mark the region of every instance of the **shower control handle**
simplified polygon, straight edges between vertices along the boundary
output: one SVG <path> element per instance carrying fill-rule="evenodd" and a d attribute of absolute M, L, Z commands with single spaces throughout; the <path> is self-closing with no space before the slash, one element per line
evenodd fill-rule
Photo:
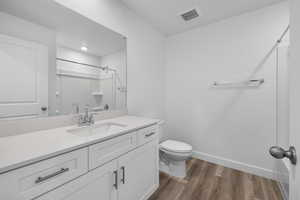
<path fill-rule="evenodd" d="M 288 149 L 290 150 L 285 150 L 282 148 L 278 146 L 274 146 L 269 149 L 269 152 L 274 158 L 279 159 L 288 158 L 294 166 L 295 165 L 297 164 L 297 158 L 295 146 L 294 148 L 293 146 Z"/>

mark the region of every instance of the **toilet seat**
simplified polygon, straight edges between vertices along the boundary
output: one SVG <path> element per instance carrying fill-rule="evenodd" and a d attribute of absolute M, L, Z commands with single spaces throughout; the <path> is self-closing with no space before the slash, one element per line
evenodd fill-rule
<path fill-rule="evenodd" d="M 163 152 L 164 151 L 172 153 L 179 153 L 177 154 L 183 153 L 183 154 L 192 152 L 192 146 L 183 142 L 181 142 L 173 140 L 168 140 L 163 142 L 160 144 L 160 148 Z"/>

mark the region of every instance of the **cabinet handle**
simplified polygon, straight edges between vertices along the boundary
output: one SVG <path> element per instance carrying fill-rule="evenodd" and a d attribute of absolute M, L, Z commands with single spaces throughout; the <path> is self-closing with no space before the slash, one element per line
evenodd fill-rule
<path fill-rule="evenodd" d="M 38 177 L 35 182 L 37 184 L 38 184 L 47 180 L 54 177 L 64 173 L 70 170 L 68 169 L 70 168 L 61 168 L 59 171 L 55 172 L 52 174 L 42 177 Z"/>
<path fill-rule="evenodd" d="M 112 173 L 114 173 L 115 179 L 115 183 L 113 185 L 117 191 L 118 187 L 118 171 L 116 170 Z"/>
<path fill-rule="evenodd" d="M 149 137 L 155 134 L 155 132 L 151 132 L 151 133 L 145 135 L 145 137 Z"/>
<path fill-rule="evenodd" d="M 121 181 L 124 185 L 125 183 L 125 167 L 123 167 L 125 166 L 121 167 L 122 173 L 122 177 Z"/>

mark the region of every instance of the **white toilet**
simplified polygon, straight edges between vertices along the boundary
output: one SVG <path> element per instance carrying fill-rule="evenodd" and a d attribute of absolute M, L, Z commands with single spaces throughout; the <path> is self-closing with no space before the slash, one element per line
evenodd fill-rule
<path fill-rule="evenodd" d="M 181 142 L 173 140 L 166 140 L 160 144 L 160 170 L 165 173 L 166 173 L 171 176 L 179 177 L 180 178 L 184 178 L 186 175 L 186 161 L 192 154 L 192 146 L 183 142 Z"/>

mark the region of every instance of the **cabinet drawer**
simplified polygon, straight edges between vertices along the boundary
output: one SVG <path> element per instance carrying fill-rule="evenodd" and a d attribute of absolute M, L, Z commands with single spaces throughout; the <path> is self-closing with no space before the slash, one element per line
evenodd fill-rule
<path fill-rule="evenodd" d="M 28 200 L 38 196 L 59 186 L 87 172 L 88 172 L 88 150 L 86 147 L 85 149 L 81 149 L 49 159 L 15 170 L 2 175 L 0 175 L 0 188 L 6 188 L 6 191 L 1 190 L 0 195 L 0 199 L 18 200 L 20 199 L 24 200 Z"/>
<path fill-rule="evenodd" d="M 117 195 L 118 191 L 114 188 L 115 180 L 115 173 L 117 169 L 117 161 L 112 161 L 74 180 L 62 186 L 43 195 L 35 200 L 117 200 Z"/>
<path fill-rule="evenodd" d="M 112 160 L 129 151 L 135 148 L 137 143 L 136 142 L 136 132 L 132 133 L 117 137 L 101 143 L 93 145 L 89 147 L 89 168 L 92 169 L 102 165 L 107 162 Z"/>
<path fill-rule="evenodd" d="M 138 141 L 138 145 L 142 145 L 155 139 L 158 138 L 158 128 L 155 124 L 154 126 L 147 127 L 139 130 L 137 135 Z"/>

